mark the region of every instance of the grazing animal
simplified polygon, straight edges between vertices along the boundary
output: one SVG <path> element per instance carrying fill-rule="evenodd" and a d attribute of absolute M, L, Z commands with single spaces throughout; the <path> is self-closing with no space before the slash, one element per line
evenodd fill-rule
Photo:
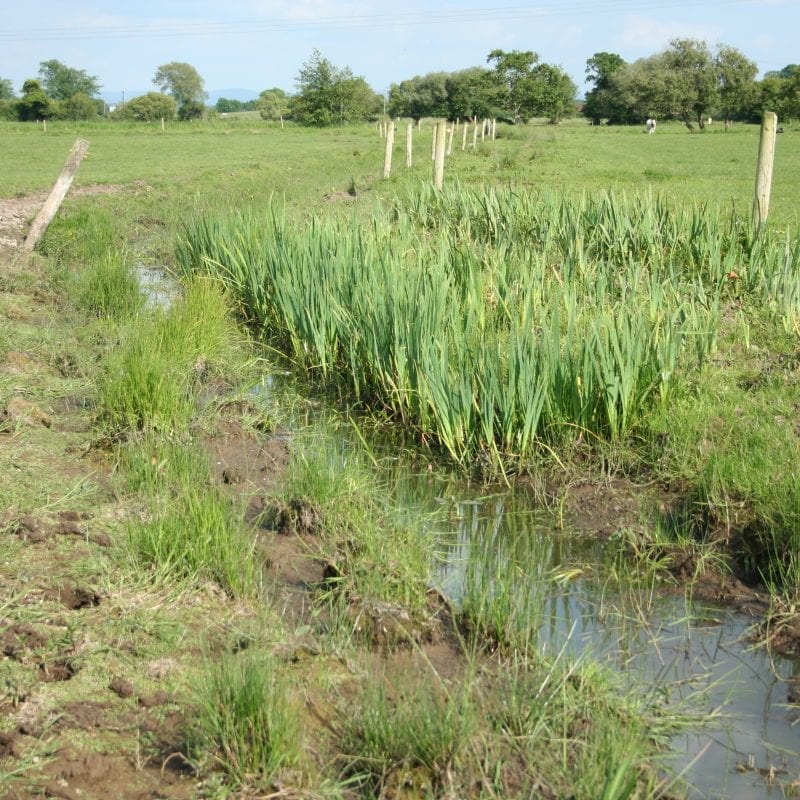
<path fill-rule="evenodd" d="M 653 118 L 648 118 L 646 122 L 646 126 L 648 134 L 653 134 L 656 130 L 656 120 Z"/>

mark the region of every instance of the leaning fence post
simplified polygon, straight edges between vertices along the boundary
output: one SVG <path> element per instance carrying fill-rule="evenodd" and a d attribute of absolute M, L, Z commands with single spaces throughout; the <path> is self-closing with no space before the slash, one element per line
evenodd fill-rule
<path fill-rule="evenodd" d="M 446 121 L 441 121 L 436 126 L 434 139 L 435 145 L 434 172 L 433 181 L 435 189 L 442 189 L 443 183 L 445 153 L 447 126 Z"/>
<path fill-rule="evenodd" d="M 79 138 L 74 144 L 65 164 L 47 199 L 33 222 L 23 245 L 23 250 L 32 251 L 54 217 L 71 186 L 75 175 L 89 146 L 89 141 Z"/>
<path fill-rule="evenodd" d="M 753 213 L 753 222 L 757 228 L 767 222 L 769 208 L 777 126 L 777 115 L 773 112 L 765 112 L 763 116 L 758 156 Z"/>

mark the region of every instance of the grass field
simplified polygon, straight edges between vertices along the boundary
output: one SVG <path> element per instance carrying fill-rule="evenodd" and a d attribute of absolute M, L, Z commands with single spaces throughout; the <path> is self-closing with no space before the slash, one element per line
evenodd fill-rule
<path fill-rule="evenodd" d="M 90 156 L 81 168 L 76 184 L 145 182 L 161 195 L 161 211 L 172 214 L 195 203 L 212 206 L 233 201 L 260 204 L 273 195 L 307 211 L 323 209 L 325 195 L 351 187 L 386 197 L 408 178 L 427 181 L 431 172 L 430 153 L 432 126 L 427 120 L 415 137 L 415 164 L 409 172 L 404 163 L 405 124 L 401 123 L 396 136 L 393 178 L 382 182 L 383 144 L 372 127 L 317 130 L 227 119 L 201 124 L 172 124 L 162 133 L 158 125 L 103 125 L 51 123 L 45 135 L 40 127 L 10 123 L 0 125 L 5 167 L 0 178 L 0 196 L 50 187 L 75 137 L 82 136 L 91 140 Z M 735 125 L 729 133 L 714 125 L 702 134 L 691 134 L 680 124 L 661 124 L 656 135 L 647 137 L 639 127 L 594 127 L 573 119 L 560 126 L 536 125 L 521 127 L 499 126 L 496 143 L 480 143 L 473 153 L 469 133 L 466 153 L 462 153 L 460 134 L 455 134 L 452 155 L 446 166 L 446 180 L 457 177 L 466 187 L 484 183 L 538 190 L 547 188 L 570 194 L 610 190 L 628 192 L 654 191 L 679 202 L 692 201 L 748 215 L 752 204 L 759 135 L 757 126 Z M 795 192 L 800 178 L 800 131 L 795 125 L 778 137 L 770 218 L 776 228 L 796 227 L 798 216 Z"/>

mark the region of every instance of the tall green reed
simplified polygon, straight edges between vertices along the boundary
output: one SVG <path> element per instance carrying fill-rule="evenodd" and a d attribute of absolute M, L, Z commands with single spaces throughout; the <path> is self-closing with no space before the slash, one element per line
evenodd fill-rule
<path fill-rule="evenodd" d="M 314 218 L 306 224 L 290 220 L 279 207 L 191 221 L 178 246 L 178 261 L 184 270 L 209 272 L 231 285 L 244 313 L 312 379 L 327 387 L 353 394 L 365 405 L 403 421 L 466 467 L 478 463 L 494 471 L 531 458 L 542 448 L 584 435 L 609 442 L 629 436 L 649 406 L 667 401 L 675 385 L 702 362 L 715 345 L 720 304 L 732 290 L 746 290 L 777 303 L 789 326 L 796 319 L 797 249 L 775 246 L 702 209 L 679 213 L 655 198 L 584 198 L 579 201 L 495 191 L 427 193 L 422 191 L 366 225 L 335 219 Z"/>

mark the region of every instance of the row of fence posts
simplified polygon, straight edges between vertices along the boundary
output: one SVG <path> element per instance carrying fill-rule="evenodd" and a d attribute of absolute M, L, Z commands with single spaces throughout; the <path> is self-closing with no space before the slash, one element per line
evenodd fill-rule
<path fill-rule="evenodd" d="M 435 188 L 441 189 L 443 185 L 445 154 L 451 156 L 454 132 L 462 127 L 462 152 L 467 148 L 468 129 L 472 126 L 472 148 L 476 149 L 479 128 L 482 143 L 489 134 L 493 142 L 496 137 L 496 119 L 485 119 L 480 121 L 476 118 L 473 123 L 466 121 L 462 124 L 457 119 L 453 125 L 443 121 L 436 122 L 432 139 L 433 181 Z M 758 157 L 753 215 L 754 226 L 759 227 L 767 221 L 771 190 L 777 123 L 777 115 L 772 112 L 765 112 L 763 116 Z M 384 120 L 376 124 L 380 136 L 385 139 L 385 152 L 383 176 L 386 180 L 391 176 L 395 123 L 391 120 Z M 406 130 L 406 167 L 411 168 L 413 164 L 413 146 L 414 124 L 408 122 Z M 416 128 L 421 131 L 422 120 L 418 120 Z"/>
<path fill-rule="evenodd" d="M 461 150 L 465 151 L 467 147 L 468 131 L 472 131 L 472 148 L 476 149 L 479 132 L 482 143 L 489 137 L 493 142 L 496 138 L 496 119 L 473 120 L 473 122 L 456 120 L 454 124 L 443 120 L 435 123 L 431 148 L 431 158 L 433 162 L 433 181 L 435 188 L 441 189 L 443 185 L 445 156 L 450 156 L 452 152 L 454 135 L 460 128 L 462 132 Z M 376 124 L 378 133 L 385 141 L 385 148 L 383 178 L 391 177 L 396 124 L 391 120 L 384 120 Z M 410 169 L 413 165 L 414 124 L 409 122 L 406 127 L 406 166 Z M 421 131 L 422 121 L 418 120 L 416 128 Z"/>

